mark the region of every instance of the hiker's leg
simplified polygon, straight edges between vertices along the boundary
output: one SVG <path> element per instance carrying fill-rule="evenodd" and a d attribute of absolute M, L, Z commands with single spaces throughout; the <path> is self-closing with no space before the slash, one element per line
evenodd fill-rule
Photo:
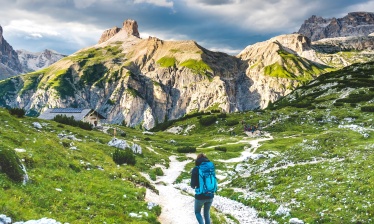
<path fill-rule="evenodd" d="M 204 200 L 201 200 L 195 199 L 194 209 L 196 218 L 199 224 L 204 224 L 204 223 L 201 213 L 201 209 L 204 204 Z"/>
<path fill-rule="evenodd" d="M 212 204 L 213 200 L 214 199 L 206 199 L 204 205 L 204 214 L 205 224 L 209 224 L 211 223 L 210 220 L 210 208 Z"/>

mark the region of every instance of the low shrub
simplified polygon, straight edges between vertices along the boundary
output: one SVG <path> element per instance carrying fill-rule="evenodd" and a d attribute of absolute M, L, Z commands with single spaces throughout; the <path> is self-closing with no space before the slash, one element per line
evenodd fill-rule
<path fill-rule="evenodd" d="M 225 147 L 215 147 L 214 150 L 218 151 L 227 152 L 227 148 Z"/>
<path fill-rule="evenodd" d="M 65 115 L 57 115 L 52 119 L 55 121 L 59 123 L 60 123 L 72 126 L 79 127 L 86 130 L 92 130 L 93 128 L 92 124 L 91 124 L 87 122 L 80 121 L 76 121 L 73 116 L 69 117 Z"/>
<path fill-rule="evenodd" d="M 9 108 L 8 110 L 11 115 L 16 116 L 19 118 L 21 118 L 25 116 L 26 112 L 24 109 L 20 108 Z"/>
<path fill-rule="evenodd" d="M 196 148 L 195 147 L 187 146 L 185 147 L 181 147 L 176 150 L 180 153 L 192 153 L 196 152 Z"/>
<path fill-rule="evenodd" d="M 233 126 L 239 124 L 239 121 L 235 120 L 228 120 L 225 125 L 228 126 Z"/>
<path fill-rule="evenodd" d="M 227 114 L 225 113 L 221 113 L 216 116 L 219 118 L 226 118 L 227 116 Z"/>
<path fill-rule="evenodd" d="M 209 112 L 213 113 L 221 113 L 221 110 L 219 109 L 214 109 Z"/>
<path fill-rule="evenodd" d="M 19 182 L 23 180 L 24 172 L 21 167 L 22 167 L 21 161 L 14 150 L 6 149 L 2 148 L 1 150 L 0 148 L 0 172 L 2 172 L 6 174 L 9 178 L 15 181 Z"/>
<path fill-rule="evenodd" d="M 123 149 L 116 149 L 114 153 L 113 154 L 113 161 L 117 164 L 121 165 L 127 163 L 125 164 L 134 165 L 136 164 L 136 159 L 134 153 L 129 149 L 121 150 Z"/>
<path fill-rule="evenodd" d="M 155 168 L 155 174 L 158 176 L 163 176 L 164 174 L 163 170 L 159 167 Z"/>
<path fill-rule="evenodd" d="M 362 112 L 374 112 L 374 105 L 372 106 L 362 106 L 361 109 Z"/>
<path fill-rule="evenodd" d="M 204 126 L 208 126 L 213 124 L 217 121 L 217 117 L 215 116 L 209 116 L 205 117 L 202 117 L 199 121 L 200 124 Z"/>

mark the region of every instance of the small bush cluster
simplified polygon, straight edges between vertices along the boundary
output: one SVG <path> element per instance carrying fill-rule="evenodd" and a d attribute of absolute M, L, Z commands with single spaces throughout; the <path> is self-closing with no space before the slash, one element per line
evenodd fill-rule
<path fill-rule="evenodd" d="M 240 121 L 234 120 L 227 120 L 227 123 L 224 125 L 229 126 L 234 126 L 240 123 L 238 122 Z"/>
<path fill-rule="evenodd" d="M 9 108 L 8 110 L 11 115 L 16 116 L 19 118 L 21 118 L 25 116 L 26 112 L 24 109 L 20 108 Z"/>
<path fill-rule="evenodd" d="M 213 124 L 217 121 L 217 117 L 215 116 L 205 116 L 207 117 L 202 117 L 199 121 L 200 124 L 204 126 L 208 126 Z"/>
<path fill-rule="evenodd" d="M 215 147 L 214 150 L 218 151 L 227 152 L 227 148 L 225 147 Z"/>
<path fill-rule="evenodd" d="M 6 174 L 9 178 L 15 181 L 19 182 L 23 180 L 24 172 L 21 167 L 21 162 L 14 150 L 6 149 L 0 149 L 0 172 L 2 172 Z"/>
<path fill-rule="evenodd" d="M 356 103 L 366 101 L 368 101 L 374 98 L 374 94 L 372 93 L 370 93 L 366 94 L 365 92 L 360 92 L 356 94 L 351 94 L 347 97 L 349 98 L 338 99 L 336 102 L 349 103 Z"/>
<path fill-rule="evenodd" d="M 213 113 L 221 113 L 221 110 L 219 109 L 214 109 L 209 112 Z"/>
<path fill-rule="evenodd" d="M 216 116 L 219 118 L 226 118 L 227 116 L 227 114 L 225 113 L 221 113 Z"/>
<path fill-rule="evenodd" d="M 136 159 L 134 153 L 129 149 L 121 150 L 123 149 L 116 149 L 114 153 L 113 154 L 113 160 L 115 163 L 120 165 L 123 164 L 135 165 L 136 163 Z"/>
<path fill-rule="evenodd" d="M 57 115 L 52 119 L 55 121 L 59 123 L 60 123 L 72 126 L 79 127 L 86 130 L 91 130 L 93 129 L 92 124 L 91 124 L 87 122 L 80 121 L 76 121 L 73 116 L 69 117 L 65 115 Z"/>
<path fill-rule="evenodd" d="M 374 106 L 362 106 L 361 109 L 362 112 L 374 112 Z"/>
<path fill-rule="evenodd" d="M 164 174 L 161 168 L 160 167 L 156 167 L 156 168 L 151 170 L 149 174 L 149 175 L 151 179 L 151 180 L 155 181 L 156 180 L 156 176 L 163 176 Z"/>
<path fill-rule="evenodd" d="M 192 153 L 196 152 L 196 148 L 195 147 L 187 146 L 185 147 L 181 147 L 176 150 L 180 153 Z"/>

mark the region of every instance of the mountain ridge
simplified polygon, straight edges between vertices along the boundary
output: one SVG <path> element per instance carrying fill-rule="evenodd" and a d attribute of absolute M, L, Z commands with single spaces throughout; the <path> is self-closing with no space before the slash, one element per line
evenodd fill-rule
<path fill-rule="evenodd" d="M 10 85 L 13 92 L 0 94 L 0 104 L 10 107 L 23 107 L 32 114 L 39 113 L 49 107 L 85 107 L 94 108 L 106 117 L 110 123 L 122 123 L 132 127 L 139 126 L 149 129 L 160 123 L 179 118 L 187 114 L 204 111 L 219 110 L 228 113 L 262 108 L 288 94 L 294 89 L 324 73 L 357 62 L 349 57 L 356 57 L 356 53 L 342 57 L 339 53 L 319 52 L 317 47 L 306 37 L 300 34 L 281 35 L 249 46 L 236 56 L 231 56 L 225 53 L 209 51 L 192 40 L 180 41 L 167 41 L 152 37 L 140 39 L 136 21 L 125 20 L 121 29 L 115 28 L 104 31 L 97 45 L 82 49 L 43 70 L 13 80 L 9 80 L 2 85 Z M 363 56 L 359 51 L 359 57 Z M 363 61 L 368 60 L 364 56 Z"/>
<path fill-rule="evenodd" d="M 19 61 L 17 53 L 9 43 L 4 39 L 3 34 L 3 29 L 0 25 L 0 80 L 3 79 L 19 74 L 22 72 L 22 67 L 20 61 Z"/>
<path fill-rule="evenodd" d="M 367 36 L 374 32 L 374 13 L 368 12 L 351 12 L 342 18 L 335 18 L 327 19 L 313 15 L 308 19 L 304 21 L 299 30 L 298 33 L 302 34 L 314 41 L 326 38 L 336 37 L 355 36 Z"/>

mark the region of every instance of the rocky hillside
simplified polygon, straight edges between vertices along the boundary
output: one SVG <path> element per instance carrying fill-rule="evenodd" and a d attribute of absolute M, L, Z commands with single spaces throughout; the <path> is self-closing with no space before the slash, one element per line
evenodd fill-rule
<path fill-rule="evenodd" d="M 21 107 L 26 109 L 29 114 L 37 114 L 49 107 L 69 107 L 94 108 L 108 118 L 108 122 L 124 124 L 131 127 L 140 126 L 149 129 L 160 123 L 179 118 L 187 114 L 203 111 L 218 110 L 228 113 L 263 108 L 289 93 L 298 86 L 302 85 L 331 70 L 356 62 L 349 54 L 345 59 L 337 53 L 320 52 L 305 36 L 298 34 L 283 35 L 249 46 L 235 57 L 223 53 L 209 51 L 193 41 L 164 41 L 152 36 L 146 39 L 140 39 L 136 21 L 126 20 L 121 28 L 115 27 L 104 32 L 98 44 L 75 53 L 40 71 L 0 82 L 0 104 L 7 107 Z"/>
<path fill-rule="evenodd" d="M 64 57 L 66 57 L 66 55 L 64 55 L 52 50 L 47 49 L 42 52 L 36 52 L 38 53 L 31 52 L 24 50 L 17 50 L 18 58 L 22 66 L 22 73 L 26 73 L 36 71 L 47 67 Z"/>
<path fill-rule="evenodd" d="M 314 41 L 326 38 L 336 37 L 357 36 L 367 36 L 374 32 L 374 13 L 364 12 L 353 12 L 342 18 L 332 18 L 327 19 L 320 17 L 314 15 L 305 21 L 299 29 L 298 33 L 302 34 L 307 37 Z"/>
<path fill-rule="evenodd" d="M 3 79 L 16 75 L 22 72 L 22 67 L 16 52 L 10 44 L 4 39 L 3 34 L 3 30 L 1 26 L 0 27 L 0 80 Z"/>
<path fill-rule="evenodd" d="M 287 94 L 302 83 L 313 79 L 319 75 L 329 71 L 329 67 L 321 63 L 311 45 L 309 39 L 299 34 L 290 34 L 275 37 L 269 40 L 251 45 L 244 49 L 238 56 L 243 62 L 247 76 L 254 83 L 251 87 L 251 92 L 259 92 L 261 96 L 260 108 L 264 108 L 270 102 L 272 102 Z"/>

